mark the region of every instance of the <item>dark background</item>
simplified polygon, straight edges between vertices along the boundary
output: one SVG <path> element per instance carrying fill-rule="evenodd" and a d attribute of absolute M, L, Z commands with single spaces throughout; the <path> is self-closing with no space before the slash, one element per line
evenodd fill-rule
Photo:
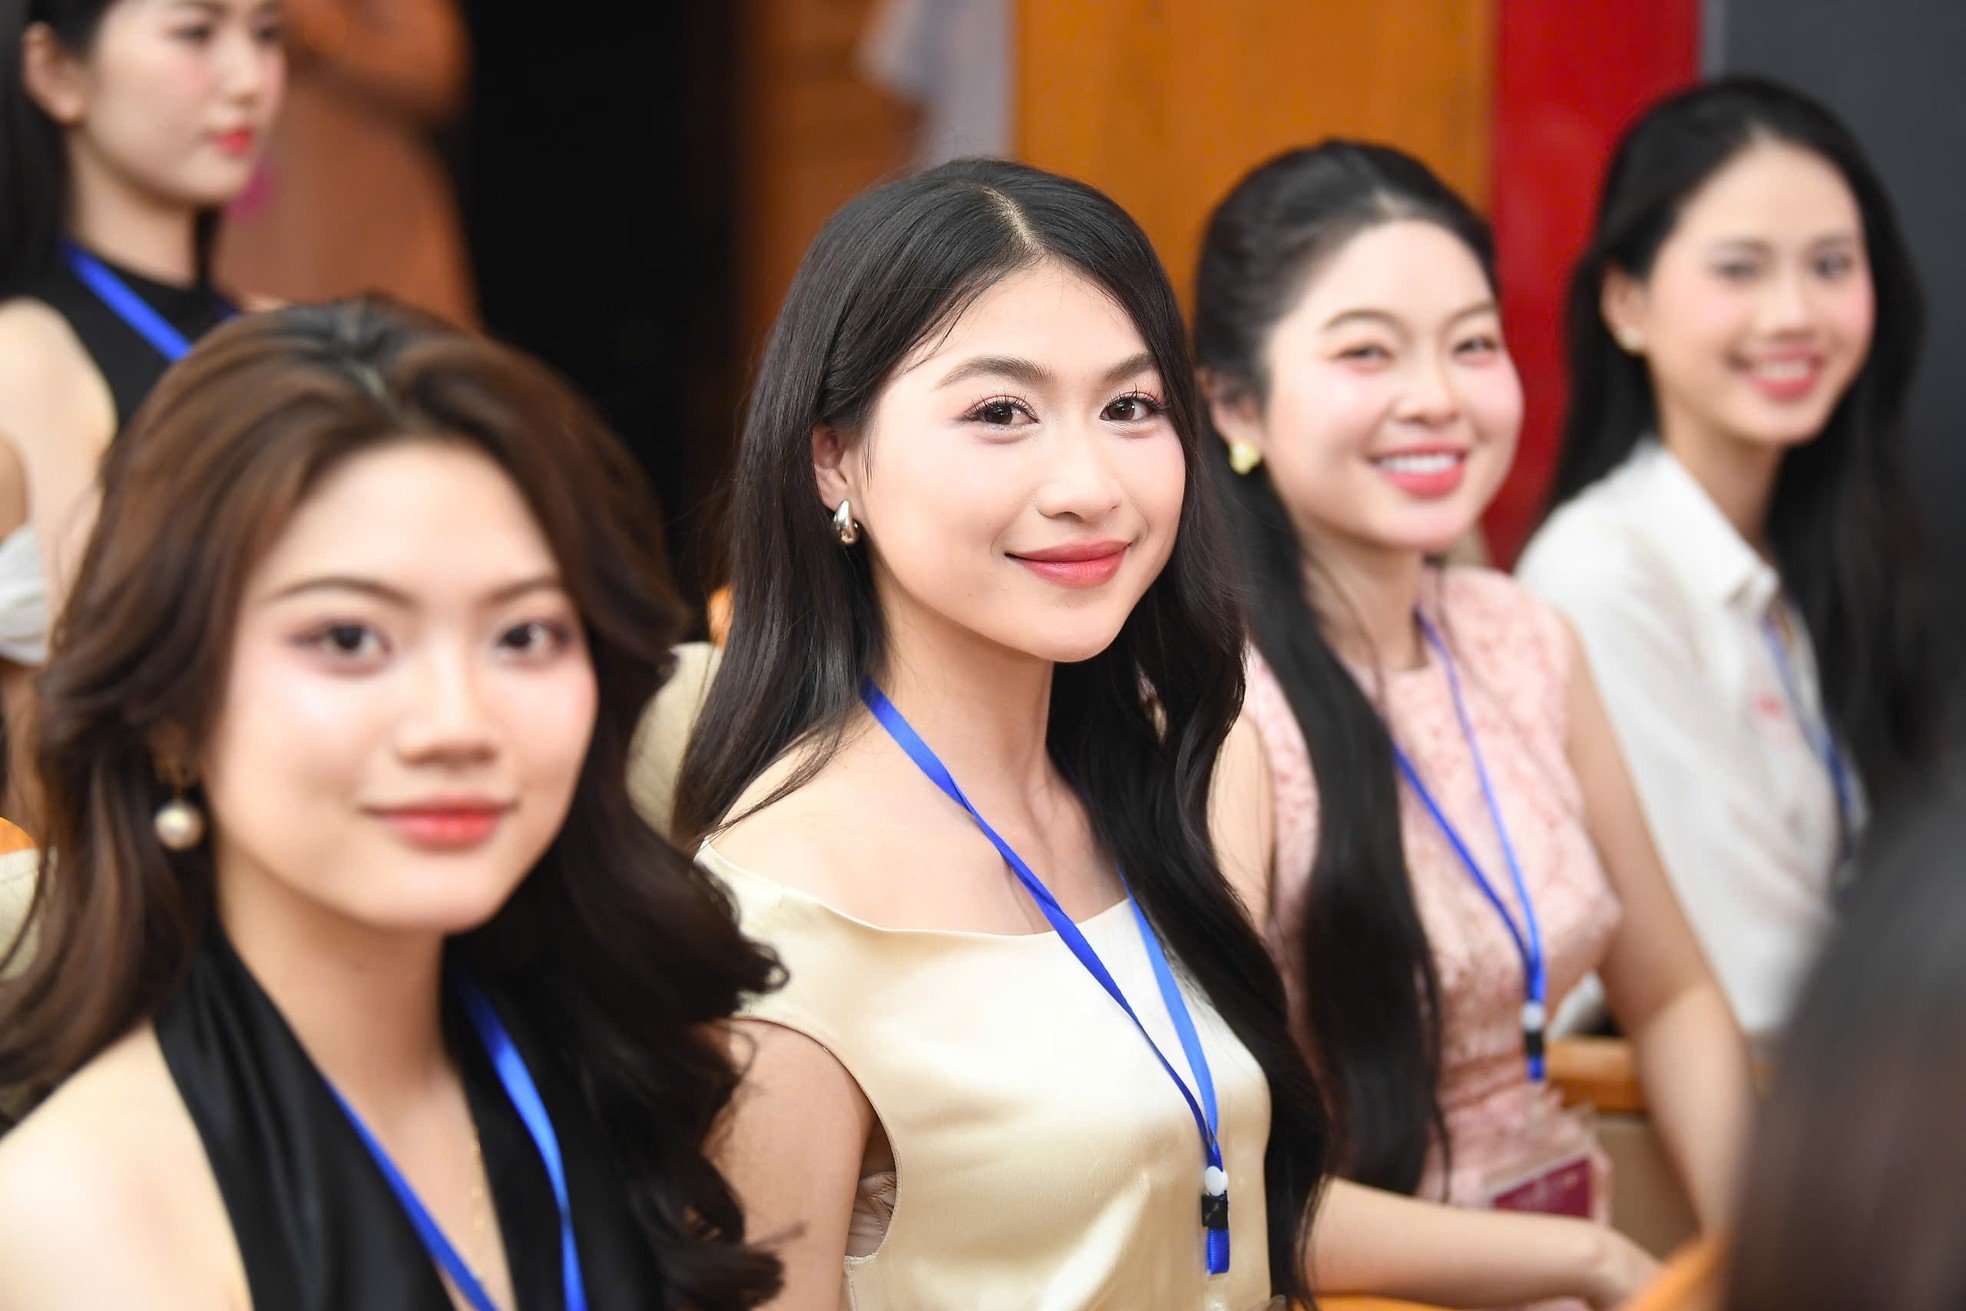
<path fill-rule="evenodd" d="M 662 500 L 672 563 L 688 597 L 697 601 L 714 567 L 698 546 L 715 539 L 713 492 L 732 447 L 741 387 L 735 316 L 735 4 L 606 4 L 581 21 L 506 0 L 464 0 L 476 71 L 470 112 L 451 145 L 486 330 L 549 361 L 598 407 L 641 460 Z"/>
<path fill-rule="evenodd" d="M 1966 3 L 1961 0 L 1709 0 L 1706 22 L 1707 71 L 1752 72 L 1789 81 L 1828 103 L 1855 131 L 1892 194 L 1923 283 L 1928 313 L 1928 333 L 1910 418 L 1912 462 L 1936 550 L 1940 593 L 1955 635 L 1966 630 L 1966 515 L 1960 507 L 1966 484 Z"/>

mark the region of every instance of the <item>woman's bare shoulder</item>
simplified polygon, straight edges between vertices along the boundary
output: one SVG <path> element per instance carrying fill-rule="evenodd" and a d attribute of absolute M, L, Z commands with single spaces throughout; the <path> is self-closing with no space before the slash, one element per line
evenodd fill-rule
<path fill-rule="evenodd" d="M 101 428 L 105 441 L 115 425 L 114 401 L 106 381 L 85 347 L 59 312 L 37 299 L 18 297 L 0 302 L 0 433 L 31 462 L 37 442 L 73 442 L 75 433 Z"/>
<path fill-rule="evenodd" d="M 896 927 L 936 921 L 936 907 L 911 905 L 927 890 L 923 871 L 943 869 L 966 854 L 989 853 L 973 825 L 932 789 L 908 761 L 863 730 L 849 734 L 813 776 L 776 801 L 769 798 L 798 775 L 804 756 L 789 753 L 757 778 L 730 811 L 737 821 L 712 835 L 711 844 L 721 858 L 744 869 L 797 890 L 855 918 Z M 986 864 L 995 869 L 999 860 L 992 854 Z"/>
<path fill-rule="evenodd" d="M 0 1142 L 0 1311 L 65 1307 L 247 1305 L 236 1249 L 195 1128 L 175 1088 L 151 1030 L 145 1025 L 91 1060 Z"/>

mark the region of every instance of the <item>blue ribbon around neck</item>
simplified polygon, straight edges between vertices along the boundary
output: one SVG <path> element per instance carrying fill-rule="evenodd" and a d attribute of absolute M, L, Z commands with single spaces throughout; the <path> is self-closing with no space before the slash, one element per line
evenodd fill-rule
<path fill-rule="evenodd" d="M 79 280 L 113 312 L 170 362 L 174 363 L 192 350 L 192 342 L 101 260 L 73 243 L 64 243 L 61 249 L 63 259 Z"/>
<path fill-rule="evenodd" d="M 1395 741 L 1394 750 L 1399 770 L 1438 826 L 1464 867 L 1505 925 L 1523 964 L 1525 997 L 1521 1017 L 1529 1076 L 1534 1082 L 1544 1079 L 1548 999 L 1547 962 L 1541 931 L 1527 884 L 1466 708 L 1453 659 L 1445 643 L 1424 616 L 1415 616 L 1425 639 L 1442 662 L 1459 725 L 1473 760 L 1477 776 L 1522 912 L 1522 923 L 1517 921 L 1457 829 L 1428 788 L 1408 754 Z"/>
<path fill-rule="evenodd" d="M 1788 644 L 1772 617 L 1763 615 L 1761 626 L 1786 697 L 1807 742 L 1830 778 L 1837 812 L 1839 862 L 1849 860 L 1855 849 L 1855 814 L 1854 785 L 1849 768 L 1826 716 L 1811 715 L 1803 697 L 1801 681 Z"/>
<path fill-rule="evenodd" d="M 1195 1121 L 1204 1156 L 1202 1203 L 1206 1268 L 1211 1275 L 1226 1274 L 1231 1264 L 1227 1181 L 1219 1139 L 1219 1108 L 1209 1063 L 1188 1007 L 1157 934 L 1121 873 L 1121 879 L 1159 989 L 1199 1089 L 1200 1101 L 1149 1033 L 1124 992 L 1082 932 L 1039 877 L 969 801 L 938 757 L 871 679 L 862 685 L 862 699 L 879 723 L 929 779 L 967 813 L 998 851 L 1065 945 L 1132 1022 L 1182 1096 Z"/>
<path fill-rule="evenodd" d="M 572 1222 L 569 1194 L 559 1140 L 537 1087 L 502 1021 L 483 992 L 463 972 L 454 972 L 451 979 L 500 1081 L 535 1144 L 551 1184 L 559 1212 L 563 1285 L 566 1311 L 586 1311 L 587 1302 Z M 386 1150 L 347 1100 L 330 1082 L 329 1088 L 399 1201 L 427 1251 L 475 1311 L 499 1311 L 482 1284 L 446 1236 Z"/>

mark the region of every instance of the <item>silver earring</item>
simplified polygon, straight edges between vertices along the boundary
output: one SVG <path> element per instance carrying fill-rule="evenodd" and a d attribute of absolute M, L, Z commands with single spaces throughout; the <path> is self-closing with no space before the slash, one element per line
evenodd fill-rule
<path fill-rule="evenodd" d="M 153 817 L 154 830 L 161 845 L 171 852 L 186 852 L 199 845 L 205 834 L 205 818 L 201 810 L 184 795 L 191 781 L 187 771 L 180 765 L 173 762 L 159 768 L 160 777 L 173 789 L 173 795 L 158 808 Z"/>
<path fill-rule="evenodd" d="M 833 516 L 833 524 L 838 539 L 843 546 L 853 546 L 860 538 L 860 526 L 852 517 L 850 502 L 843 498 L 839 504 Z"/>

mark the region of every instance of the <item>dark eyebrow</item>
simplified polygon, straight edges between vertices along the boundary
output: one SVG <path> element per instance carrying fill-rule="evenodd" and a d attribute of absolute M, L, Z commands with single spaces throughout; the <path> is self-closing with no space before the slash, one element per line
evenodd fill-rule
<path fill-rule="evenodd" d="M 1717 252 L 1740 252 L 1762 254 L 1770 252 L 1772 248 L 1769 242 L 1758 238 L 1744 237 L 1723 238 L 1711 244 L 1710 250 Z"/>
<path fill-rule="evenodd" d="M 980 376 L 1002 376 L 1034 389 L 1057 382 L 1057 374 L 1041 365 L 1021 358 L 1001 356 L 979 356 L 960 364 L 937 383 L 939 389 Z M 1155 361 L 1150 352 L 1143 351 L 1110 368 L 1100 379 L 1101 385 L 1109 386 L 1155 366 Z"/>
<path fill-rule="evenodd" d="M 301 580 L 285 587 L 265 598 L 263 603 L 270 604 L 319 591 L 346 591 L 364 595 L 397 608 L 410 609 L 416 603 L 409 594 L 378 580 L 352 575 L 325 575 Z M 501 586 L 483 598 L 484 605 L 502 605 L 537 590 L 564 590 L 563 580 L 556 574 L 541 574 Z"/>
<path fill-rule="evenodd" d="M 1325 322 L 1322 330 L 1327 331 L 1354 321 L 1371 322 L 1394 329 L 1399 326 L 1391 316 L 1381 311 L 1366 309 L 1353 309 L 1338 313 Z"/>
<path fill-rule="evenodd" d="M 1383 311 L 1371 309 L 1354 309 L 1341 312 L 1324 323 L 1323 330 L 1328 331 L 1354 320 L 1370 321 L 1397 330 L 1402 326 L 1393 316 Z M 1449 316 L 1447 322 L 1450 326 L 1464 319 L 1483 314 L 1499 313 L 1499 308 L 1495 300 L 1489 299 L 1467 305 Z"/>

